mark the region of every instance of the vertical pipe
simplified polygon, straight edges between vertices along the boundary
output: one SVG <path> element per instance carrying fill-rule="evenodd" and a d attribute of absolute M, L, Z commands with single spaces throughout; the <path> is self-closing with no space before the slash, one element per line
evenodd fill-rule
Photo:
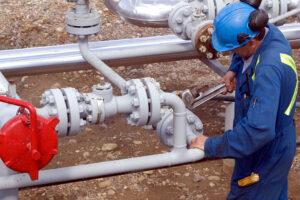
<path fill-rule="evenodd" d="M 118 74 L 109 67 L 103 62 L 99 59 L 98 59 L 96 55 L 95 55 L 89 50 L 88 45 L 88 38 L 86 37 L 79 37 L 79 45 L 81 54 L 86 61 L 94 67 L 100 72 L 102 73 L 104 77 L 105 77 L 109 80 L 120 89 L 123 87 L 121 86 L 125 86 L 126 81 Z"/>
<path fill-rule="evenodd" d="M 225 131 L 232 129 L 233 129 L 234 112 L 234 109 L 235 103 L 233 102 L 228 103 L 230 102 L 226 103 L 225 116 Z"/>
<path fill-rule="evenodd" d="M 187 142 L 185 131 L 186 133 L 186 108 L 183 102 L 177 95 L 170 93 L 164 93 L 162 94 L 165 100 L 165 104 L 170 106 L 173 110 L 173 120 L 174 140 L 174 149 L 185 148 L 187 147 L 186 140 Z"/>
<path fill-rule="evenodd" d="M 235 103 L 233 102 L 228 102 L 226 103 L 225 114 L 225 131 L 233 129 L 234 111 Z M 235 163 L 235 161 L 234 159 L 226 158 L 228 159 L 223 159 L 223 170 L 226 174 L 231 175 L 233 171 Z M 235 93 L 230 94 L 234 97 L 235 95 Z"/>

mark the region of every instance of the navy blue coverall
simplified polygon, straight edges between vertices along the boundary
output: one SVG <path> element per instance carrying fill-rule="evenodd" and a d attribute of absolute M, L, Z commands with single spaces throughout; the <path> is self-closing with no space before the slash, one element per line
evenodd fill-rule
<path fill-rule="evenodd" d="M 222 136 L 207 138 L 204 148 L 206 157 L 217 157 L 222 158 L 226 157 L 235 158 L 235 168 L 232 176 L 231 189 L 227 199 L 272 200 L 287 199 L 287 178 L 295 153 L 296 148 L 295 137 L 295 124 L 293 118 L 297 96 L 298 84 L 297 73 L 290 46 L 288 42 L 278 28 L 271 24 L 268 24 L 269 31 L 256 52 L 249 67 L 242 73 L 244 63 L 242 59 L 239 55 L 235 54 L 232 59 L 232 63 L 229 70 L 236 72 L 236 76 L 237 80 L 236 89 L 235 117 L 233 130 L 228 130 Z M 259 173 L 260 181 L 251 185 L 243 187 L 238 186 L 237 181 L 251 175 L 251 173 Z"/>

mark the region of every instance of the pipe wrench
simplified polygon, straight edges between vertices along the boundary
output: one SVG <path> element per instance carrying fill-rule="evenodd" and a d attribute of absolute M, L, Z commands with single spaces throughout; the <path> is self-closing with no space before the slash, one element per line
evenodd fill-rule
<path fill-rule="evenodd" d="M 221 84 L 217 86 L 209 89 L 206 91 L 202 92 L 198 92 L 199 87 L 195 87 L 197 88 L 183 90 L 180 94 L 181 97 L 188 109 L 194 109 L 200 106 L 200 105 L 213 98 L 220 94 L 226 90 L 226 88 L 225 84 Z"/>

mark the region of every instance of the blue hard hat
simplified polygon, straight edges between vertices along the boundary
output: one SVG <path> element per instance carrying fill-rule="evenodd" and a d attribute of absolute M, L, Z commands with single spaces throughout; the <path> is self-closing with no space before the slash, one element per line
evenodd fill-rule
<path fill-rule="evenodd" d="M 213 46 L 217 51 L 222 52 L 232 50 L 239 47 L 244 45 L 248 42 L 258 34 L 258 32 L 251 30 L 248 24 L 249 18 L 251 13 L 257 9 L 248 4 L 241 2 L 237 3 L 233 3 L 226 6 L 219 12 L 214 21 L 215 32 L 213 32 L 212 39 Z M 244 41 L 240 42 L 238 39 L 239 34 L 246 36 Z"/>

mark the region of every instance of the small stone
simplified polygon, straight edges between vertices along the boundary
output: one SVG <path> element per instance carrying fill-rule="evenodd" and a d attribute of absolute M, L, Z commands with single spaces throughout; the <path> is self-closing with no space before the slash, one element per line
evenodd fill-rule
<path fill-rule="evenodd" d="M 141 145 L 142 143 L 142 141 L 133 140 L 135 141 L 132 142 L 136 145 Z"/>
<path fill-rule="evenodd" d="M 210 182 L 209 185 L 210 187 L 214 187 L 216 185 L 212 182 Z"/>
<path fill-rule="evenodd" d="M 187 198 L 183 195 L 181 195 L 179 199 L 182 200 L 186 199 Z"/>
<path fill-rule="evenodd" d="M 145 177 L 142 176 L 138 178 L 138 181 L 141 182 L 145 180 Z"/>
<path fill-rule="evenodd" d="M 102 147 L 102 151 L 110 151 L 114 150 L 119 146 L 115 143 L 106 143 L 108 144 L 104 144 Z"/>
<path fill-rule="evenodd" d="M 91 128 L 85 127 L 85 129 L 84 130 L 88 132 L 91 132 L 93 130 Z"/>
<path fill-rule="evenodd" d="M 210 176 L 209 175 L 208 180 L 213 181 L 219 181 L 220 179 L 220 177 L 218 176 Z"/>
<path fill-rule="evenodd" d="M 27 76 L 23 76 L 21 79 L 22 84 L 24 81 L 25 83 L 25 80 L 29 77 Z"/>
<path fill-rule="evenodd" d="M 50 90 L 51 89 L 61 88 L 61 84 L 59 83 L 54 83 L 54 84 L 50 86 Z"/>
<path fill-rule="evenodd" d="M 23 87 L 27 89 L 28 87 L 29 89 L 29 85 L 28 84 L 24 84 Z"/>
<path fill-rule="evenodd" d="M 114 154 L 110 153 L 108 153 L 106 157 L 108 160 L 115 160 L 116 158 L 116 156 Z"/>
<path fill-rule="evenodd" d="M 193 179 L 194 182 L 199 182 L 205 179 L 205 178 L 199 175 L 200 174 L 195 174 L 194 178 Z"/>
<path fill-rule="evenodd" d="M 198 199 L 202 199 L 203 197 L 203 195 L 201 194 L 197 194 L 196 197 Z"/>
<path fill-rule="evenodd" d="M 150 175 L 154 173 L 154 171 L 153 170 L 150 170 L 142 172 L 147 175 Z"/>
<path fill-rule="evenodd" d="M 143 129 L 149 130 L 153 130 L 154 129 L 152 125 L 145 125 L 141 127 L 145 128 Z"/>
<path fill-rule="evenodd" d="M 184 174 L 185 177 L 189 177 L 190 174 L 188 172 Z"/>
<path fill-rule="evenodd" d="M 203 168 L 204 171 L 208 172 L 210 170 L 207 168 Z"/>
<path fill-rule="evenodd" d="M 111 189 L 110 188 L 107 192 L 108 195 L 111 196 L 115 194 L 115 191 Z"/>
<path fill-rule="evenodd" d="M 217 114 L 218 117 L 225 118 L 225 113 L 223 112 L 221 112 Z"/>
<path fill-rule="evenodd" d="M 83 155 L 83 156 L 86 160 L 90 155 L 90 153 L 88 152 L 84 152 Z"/>
<path fill-rule="evenodd" d="M 177 172 L 174 172 L 174 175 L 179 176 L 181 176 L 181 173 Z"/>
<path fill-rule="evenodd" d="M 77 144 L 77 140 L 75 139 L 70 139 L 68 143 L 73 144 Z"/>
<path fill-rule="evenodd" d="M 56 31 L 60 33 L 63 32 L 64 29 L 62 27 L 58 27 L 57 26 Z"/>
<path fill-rule="evenodd" d="M 107 181 L 100 182 L 99 185 L 100 188 L 104 188 L 108 187 L 112 185 L 112 181 L 110 180 L 105 180 Z"/>
<path fill-rule="evenodd" d="M 120 66 L 116 69 L 119 71 L 121 71 L 125 70 L 125 66 Z"/>

